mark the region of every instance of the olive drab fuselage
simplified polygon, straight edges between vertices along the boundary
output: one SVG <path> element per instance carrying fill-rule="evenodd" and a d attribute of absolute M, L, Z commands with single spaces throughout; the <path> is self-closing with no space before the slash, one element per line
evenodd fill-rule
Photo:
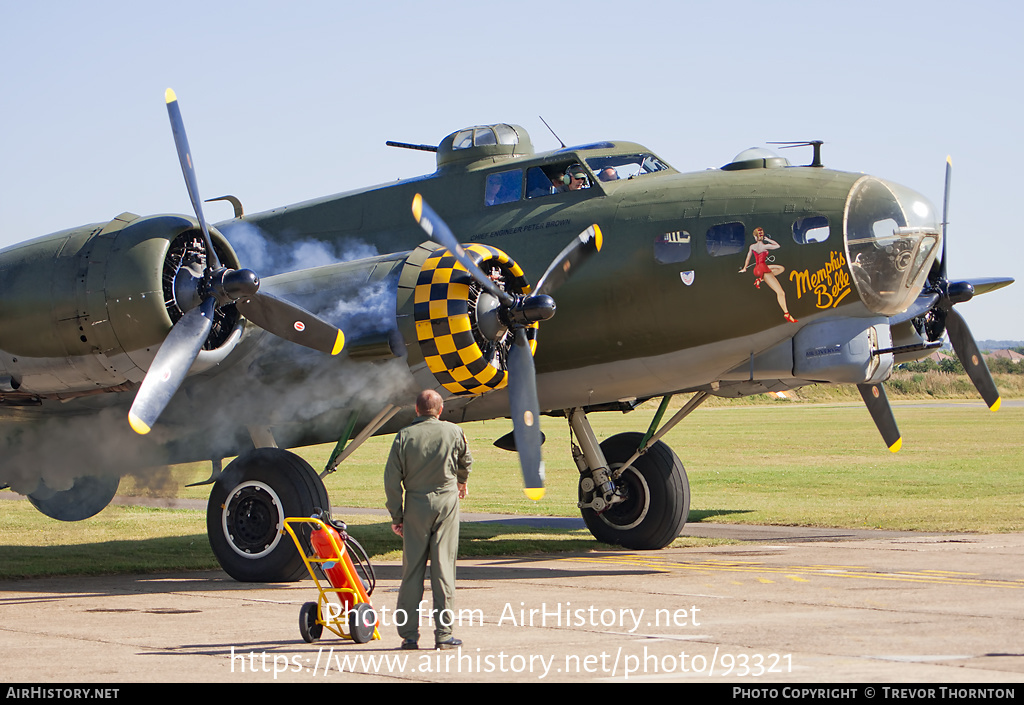
<path fill-rule="evenodd" d="M 565 415 L 571 428 L 570 449 L 579 472 L 577 509 L 596 540 L 638 550 L 663 548 L 676 538 L 687 521 L 691 494 L 683 463 L 660 437 L 711 395 L 735 397 L 822 383 L 856 385 L 888 450 L 899 451 L 902 439 L 882 385 L 896 363 L 924 356 L 946 334 L 989 409 L 998 410 L 1000 397 L 976 343 L 954 305 L 1013 282 L 1006 278 L 951 281 L 946 277 L 945 226 L 932 203 L 914 191 L 873 176 L 825 169 L 817 142 L 809 166 L 795 166 L 767 149 L 748 149 L 720 168 L 681 174 L 644 146 L 615 140 L 536 154 L 525 130 L 513 125 L 474 126 L 448 135 L 436 148 L 437 170 L 424 176 L 248 215 L 232 196 L 236 217 L 207 229 L 176 96 L 167 90 L 168 112 L 195 216 L 122 214 L 105 223 L 63 231 L 0 251 L 0 420 L 9 432 L 0 437 L 0 485 L 26 494 L 39 511 L 67 522 L 91 517 L 113 500 L 120 476 L 165 463 L 212 460 L 206 527 L 215 556 L 228 574 L 242 581 L 291 580 L 303 573 L 301 559 L 279 538 L 285 517 L 316 514 L 332 504 L 322 480 L 371 435 L 393 433 L 413 420 L 411 402 L 422 389 L 436 389 L 444 399 L 443 420 L 458 422 L 509 417 L 513 430 L 494 444 L 518 453 L 526 497 L 540 500 L 545 489 L 540 415 Z M 627 432 L 599 441 L 587 416 L 598 411 L 627 411 L 655 396 L 663 399 L 647 433 Z M 337 445 L 322 473 L 286 449 L 327 442 Z M 671 394 L 693 393 L 659 429 Z M 319 254 L 311 266 L 286 263 L 312 244 Z"/>
<path fill-rule="evenodd" d="M 793 387 L 810 382 L 861 383 L 886 377 L 895 357 L 871 351 L 921 339 L 909 324 L 889 328 L 886 317 L 910 304 L 920 290 L 939 244 L 938 217 L 924 197 L 872 177 L 789 163 L 769 153 L 745 153 L 723 168 L 682 174 L 638 143 L 604 142 L 535 155 L 522 127 L 490 126 L 453 134 L 439 146 L 437 171 L 425 176 L 302 203 L 215 224 L 213 235 L 223 259 L 236 260 L 230 242 L 241 227 L 281 245 L 309 239 L 370 244 L 377 257 L 263 277 L 263 288 L 321 313 L 372 284 L 389 298 L 390 311 L 349 334 L 342 360 L 318 359 L 281 347 L 260 331 L 235 320 L 224 321 L 221 341 L 202 353 L 192 372 L 227 399 L 259 369 L 288 379 L 294 357 L 317 369 L 317 386 L 335 365 L 339 376 L 360 375 L 358 365 L 405 360 L 403 391 L 429 385 L 445 390 L 447 419 L 470 420 L 508 415 L 496 351 L 471 349 L 478 303 L 468 284 L 441 289 L 420 277 L 435 248 L 409 213 L 418 192 L 471 249 L 515 290 L 527 292 L 566 243 L 593 223 L 603 232 L 603 249 L 558 292 L 556 316 L 531 333 L 542 410 L 625 404 L 672 392 L 701 389 L 732 396 Z M 0 380 L 6 389 L 0 414 L 29 420 L 126 404 L 169 325 L 166 274 L 176 238 L 195 234 L 195 220 L 185 216 L 142 218 L 126 214 L 107 224 L 41 238 L 33 248 L 9 248 L 0 253 L 0 277 L 8 304 L 0 315 Z M 171 460 L 189 460 L 236 452 L 248 443 L 247 427 L 283 428 L 286 446 L 337 440 L 343 409 L 324 407 L 324 422 L 296 424 L 256 408 L 230 432 L 220 428 L 214 449 L 202 428 L 188 428 L 189 394 L 169 406 L 176 436 L 167 442 Z M 450 309 L 455 332 L 432 334 L 429 310 Z M 59 274 L 70 273 L 63 289 L 33 290 L 33 282 Z M 293 393 L 302 394 L 305 371 L 290 382 Z M 380 432 L 391 432 L 405 419 L 401 414 Z M 392 389 L 380 394 L 381 405 L 398 394 Z M 479 369 L 490 357 L 497 373 Z M 346 330 L 345 312 L 332 321 Z"/>

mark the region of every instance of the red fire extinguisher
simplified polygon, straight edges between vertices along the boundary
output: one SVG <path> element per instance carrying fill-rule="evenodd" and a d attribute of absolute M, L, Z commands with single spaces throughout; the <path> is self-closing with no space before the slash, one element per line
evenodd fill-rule
<path fill-rule="evenodd" d="M 320 566 L 342 604 L 343 610 L 347 614 L 352 639 L 358 643 L 365 643 L 372 639 L 378 620 L 370 602 L 370 596 L 375 585 L 375 576 L 367 554 L 361 545 L 348 534 L 344 523 L 335 521 L 323 514 L 312 518 L 321 520 L 311 525 L 310 544 L 317 557 L 323 560 Z"/>

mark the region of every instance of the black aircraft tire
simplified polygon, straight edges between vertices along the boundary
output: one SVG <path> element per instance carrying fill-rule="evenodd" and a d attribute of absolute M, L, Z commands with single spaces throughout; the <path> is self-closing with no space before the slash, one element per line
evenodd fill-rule
<path fill-rule="evenodd" d="M 211 492 L 207 509 L 207 529 L 211 547 L 222 568 L 233 578 L 242 582 L 285 582 L 299 579 L 306 574 L 305 565 L 283 524 L 285 517 L 310 517 L 315 508 L 329 508 L 329 499 L 324 485 L 312 467 L 303 459 L 287 451 L 274 448 L 259 448 L 237 458 L 227 466 Z"/>
<path fill-rule="evenodd" d="M 597 540 L 635 550 L 653 550 L 665 547 L 679 535 L 688 517 L 690 493 L 684 466 L 668 445 L 659 441 L 635 461 L 617 480 L 617 485 L 627 493 L 627 500 L 613 505 L 600 514 L 588 508 L 580 510 L 586 525 Z M 615 435 L 601 443 L 601 448 L 609 464 L 609 469 L 614 472 L 635 452 L 643 436 L 640 432 L 630 432 Z"/>

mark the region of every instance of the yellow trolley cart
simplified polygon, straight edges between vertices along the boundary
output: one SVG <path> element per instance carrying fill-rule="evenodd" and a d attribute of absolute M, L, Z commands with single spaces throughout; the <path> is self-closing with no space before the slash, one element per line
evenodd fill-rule
<path fill-rule="evenodd" d="M 284 524 L 318 589 L 319 597 L 317 602 L 307 602 L 300 608 L 299 627 L 304 641 L 311 643 L 319 639 L 325 627 L 339 637 L 362 643 L 381 638 L 377 628 L 378 618 L 369 600 L 372 584 L 369 593 L 356 572 L 355 566 L 346 545 L 349 541 L 358 546 L 354 540 L 338 531 L 344 532 L 344 525 L 334 526 L 314 517 L 304 518 L 286 518 Z M 295 529 L 302 524 L 309 525 L 309 543 L 313 550 L 312 555 L 308 554 Z M 317 564 L 331 585 L 325 587 L 314 568 Z M 372 577 L 372 571 L 367 558 L 365 567 Z"/>

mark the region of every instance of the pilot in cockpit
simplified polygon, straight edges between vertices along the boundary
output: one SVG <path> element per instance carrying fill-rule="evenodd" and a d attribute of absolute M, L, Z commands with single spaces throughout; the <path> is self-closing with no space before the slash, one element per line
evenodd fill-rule
<path fill-rule="evenodd" d="M 567 189 L 571 191 L 585 189 L 590 187 L 590 182 L 588 174 L 579 163 L 574 163 L 567 168 L 563 176 L 563 182 Z"/>

